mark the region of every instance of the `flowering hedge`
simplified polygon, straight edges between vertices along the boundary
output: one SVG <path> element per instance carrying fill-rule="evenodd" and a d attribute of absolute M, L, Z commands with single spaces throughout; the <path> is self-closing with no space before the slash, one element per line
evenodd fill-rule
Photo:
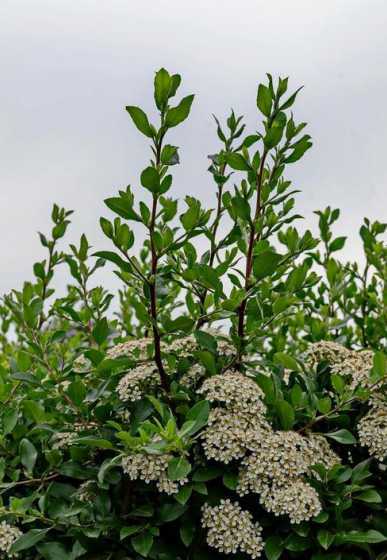
<path fill-rule="evenodd" d="M 296 124 L 291 110 L 298 92 L 288 95 L 288 79 L 268 80 L 257 88 L 257 107 L 264 121 L 259 131 L 246 135 L 243 120 L 232 111 L 224 126 L 215 118 L 220 147 L 210 158 L 209 171 L 214 180 L 215 210 L 206 210 L 199 199 L 186 195 L 184 210 L 167 194 L 172 184 L 171 168 L 179 163 L 178 148 L 164 140 L 190 113 L 192 94 L 173 102 L 182 79 L 162 69 L 155 74 L 154 97 L 160 120 L 156 127 L 138 106 L 126 107 L 132 122 L 151 145 L 151 161 L 141 174 L 140 187 L 124 189 L 104 202 L 116 217 L 99 219 L 112 250 L 92 252 L 86 236 L 66 250 L 64 238 L 72 212 L 53 205 L 51 234 L 39 236 L 47 257 L 33 265 L 34 279 L 4 297 L 0 306 L 0 557 L 49 560 L 116 559 L 202 560 L 227 557 L 244 558 L 335 560 L 386 559 L 387 538 L 386 487 L 387 413 L 385 356 L 386 330 L 386 248 L 381 239 L 387 226 L 365 219 L 360 231 L 364 252 L 362 264 L 341 261 L 337 256 L 347 240 L 332 233 L 340 211 L 329 207 L 318 213 L 318 235 L 296 229 L 295 190 L 285 176 L 287 167 L 298 161 L 312 145 L 304 123 Z M 123 284 L 116 298 L 94 281 L 95 273 L 109 262 Z M 70 280 L 64 297 L 54 297 L 54 275 L 60 266 L 68 266 Z M 143 247 L 135 256 L 132 223 L 145 231 Z"/>

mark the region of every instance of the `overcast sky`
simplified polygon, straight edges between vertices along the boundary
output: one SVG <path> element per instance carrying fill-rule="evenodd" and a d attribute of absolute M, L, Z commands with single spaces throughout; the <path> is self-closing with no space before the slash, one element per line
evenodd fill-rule
<path fill-rule="evenodd" d="M 345 256 L 357 258 L 360 252 L 356 233 L 364 216 L 382 220 L 386 216 L 387 78 L 386 0 L 238 0 L 165 0 L 0 0 L 0 59 L 1 77 L 0 100 L 0 167 L 1 189 L 0 251 L 1 257 L 0 294 L 30 278 L 32 262 L 44 257 L 35 232 L 47 230 L 52 202 L 76 210 L 68 242 L 74 242 L 84 231 L 96 248 L 105 244 L 97 222 L 104 209 L 103 200 L 130 182 L 137 190 L 139 173 L 149 159 L 147 143 L 132 126 L 123 108 L 128 104 L 140 105 L 151 113 L 153 72 L 161 66 L 183 75 L 182 94 L 197 93 L 190 119 L 170 135 L 170 142 L 181 146 L 181 167 L 176 171 L 172 195 L 192 194 L 210 205 L 214 205 L 214 188 L 208 174 L 206 156 L 218 148 L 211 113 L 225 117 L 231 106 L 244 115 L 252 131 L 258 122 L 255 101 L 257 84 L 267 73 L 289 75 L 291 87 L 306 85 L 295 107 L 296 120 L 307 120 L 315 146 L 291 172 L 295 187 L 303 189 L 297 200 L 308 225 L 315 227 L 313 210 L 329 205 L 343 209 L 338 233 L 350 236 Z M 106 283 L 113 283 L 112 276 L 106 271 Z"/>

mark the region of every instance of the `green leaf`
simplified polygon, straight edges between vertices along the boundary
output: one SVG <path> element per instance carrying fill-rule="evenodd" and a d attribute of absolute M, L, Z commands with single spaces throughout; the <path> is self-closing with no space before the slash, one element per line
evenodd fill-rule
<path fill-rule="evenodd" d="M 19 447 L 19 451 L 21 460 L 21 462 L 30 474 L 32 473 L 38 456 L 38 453 L 34 445 L 27 439 L 23 438 L 20 443 Z"/>
<path fill-rule="evenodd" d="M 238 474 L 233 472 L 225 472 L 223 476 L 223 483 L 225 487 L 229 489 L 235 491 L 237 487 L 238 481 Z"/>
<path fill-rule="evenodd" d="M 273 251 L 268 250 L 260 253 L 254 259 L 253 266 L 254 274 L 255 278 L 259 280 L 271 275 L 278 269 L 278 265 L 282 258 L 282 255 L 278 254 Z"/>
<path fill-rule="evenodd" d="M 301 87 L 297 89 L 295 93 L 294 93 L 280 106 L 279 110 L 282 111 L 292 106 L 296 98 L 296 97 L 301 89 L 303 89 L 303 86 L 301 86 Z"/>
<path fill-rule="evenodd" d="M 69 386 L 67 390 L 68 395 L 75 405 L 80 406 L 84 400 L 86 395 L 86 387 L 82 381 L 78 379 L 74 380 Z"/>
<path fill-rule="evenodd" d="M 187 484 L 183 486 L 182 486 L 178 492 L 178 493 L 174 495 L 175 500 L 179 502 L 181 505 L 185 505 L 191 496 L 193 489 L 192 485 L 191 484 Z"/>
<path fill-rule="evenodd" d="M 250 165 L 244 158 L 241 154 L 234 152 L 230 153 L 227 153 L 225 157 L 227 163 L 232 169 L 237 170 L 244 171 L 248 171 L 252 170 Z"/>
<path fill-rule="evenodd" d="M 267 560 L 278 560 L 282 554 L 284 548 L 282 543 L 282 539 L 277 536 L 272 536 L 267 538 L 265 542 L 265 552 Z"/>
<path fill-rule="evenodd" d="M 153 139 L 153 132 L 148 120 L 148 118 L 144 111 L 140 108 L 135 106 L 126 106 L 126 110 L 129 114 L 138 130 L 148 137 Z"/>
<path fill-rule="evenodd" d="M 344 235 L 343 237 L 339 237 L 329 244 L 329 250 L 330 252 L 334 252 L 342 249 L 344 246 L 347 238 Z"/>
<path fill-rule="evenodd" d="M 132 272 L 132 268 L 130 264 L 122 259 L 119 255 L 113 252 L 107 251 L 98 251 L 92 256 L 96 256 L 104 259 L 115 264 L 119 268 L 123 271 L 126 272 Z"/>
<path fill-rule="evenodd" d="M 178 148 L 175 146 L 169 145 L 165 145 L 162 150 L 161 155 L 161 161 L 164 165 L 168 165 L 169 166 L 178 164 L 179 162 Z"/>
<path fill-rule="evenodd" d="M 335 541 L 339 544 L 345 544 L 343 543 L 354 544 L 376 544 L 387 541 L 387 537 L 378 531 L 374 530 L 369 530 L 364 532 L 358 531 L 352 531 L 339 533 L 336 537 Z"/>
<path fill-rule="evenodd" d="M 201 362 L 209 373 L 214 374 L 216 373 L 216 364 L 214 356 L 208 351 L 204 350 L 202 351 L 198 351 L 197 355 Z"/>
<path fill-rule="evenodd" d="M 199 345 L 204 348 L 214 353 L 217 351 L 217 341 L 215 337 L 208 333 L 204 331 L 195 331 L 194 335 Z"/>
<path fill-rule="evenodd" d="M 158 171 L 154 167 L 148 166 L 141 174 L 141 182 L 142 186 L 149 190 L 150 192 L 154 193 L 158 193 L 160 188 L 160 179 Z"/>
<path fill-rule="evenodd" d="M 368 503 L 382 503 L 382 499 L 380 495 L 376 490 L 370 489 L 353 496 L 357 500 L 359 500 Z"/>
<path fill-rule="evenodd" d="M 37 548 L 40 554 L 47 560 L 70 560 L 71 556 L 68 552 L 63 544 L 56 542 L 48 542 L 37 546 Z"/>
<path fill-rule="evenodd" d="M 154 538 L 150 531 L 146 531 L 136 536 L 131 538 L 131 543 L 135 551 L 142 556 L 147 557 L 153 545 Z"/>
<path fill-rule="evenodd" d="M 186 421 L 193 421 L 194 423 L 189 433 L 192 435 L 196 433 L 207 424 L 210 410 L 210 406 L 209 401 L 203 400 L 198 402 L 187 412 L 186 417 Z"/>
<path fill-rule="evenodd" d="M 186 506 L 178 503 L 165 503 L 160 507 L 159 514 L 160 520 L 164 523 L 166 523 L 174 521 L 183 515 L 187 509 Z"/>
<path fill-rule="evenodd" d="M 104 316 L 103 318 L 97 321 L 93 329 L 92 333 L 94 340 L 98 343 L 96 344 L 100 345 L 107 339 L 109 332 L 109 327 L 107 319 Z"/>
<path fill-rule="evenodd" d="M 19 410 L 10 408 L 6 410 L 5 411 L 2 418 L 3 422 L 3 435 L 6 435 L 13 432 L 18 420 L 18 411 Z"/>
<path fill-rule="evenodd" d="M 171 76 L 171 87 L 169 93 L 169 98 L 173 98 L 176 93 L 178 88 L 179 88 L 181 81 L 181 77 L 179 74 L 175 74 Z"/>
<path fill-rule="evenodd" d="M 334 432 L 327 433 L 326 436 L 340 443 L 348 445 L 351 444 L 356 444 L 357 440 L 356 439 L 353 435 L 352 433 L 345 429 L 341 429 Z"/>
<path fill-rule="evenodd" d="M 299 160 L 303 156 L 306 151 L 312 147 L 312 143 L 310 140 L 308 135 L 306 135 L 301 139 L 293 146 L 293 150 L 289 156 L 283 161 L 288 164 L 293 163 Z"/>
<path fill-rule="evenodd" d="M 124 539 L 137 533 L 142 530 L 143 530 L 144 526 L 145 525 L 134 525 L 130 526 L 122 527 L 120 531 L 120 541 L 124 540 Z"/>
<path fill-rule="evenodd" d="M 43 406 L 38 402 L 30 400 L 25 400 L 23 403 L 23 408 L 25 413 L 37 423 L 42 423 L 46 420 L 46 415 Z"/>
<path fill-rule="evenodd" d="M 318 531 L 317 536 L 317 540 L 324 550 L 328 550 L 335 538 L 335 535 L 334 535 L 325 529 L 322 529 Z"/>
<path fill-rule="evenodd" d="M 204 482 L 212 480 L 218 478 L 222 473 L 222 469 L 219 467 L 214 466 L 210 466 L 208 467 L 204 467 L 197 469 L 195 473 L 193 475 L 192 480 L 195 482 Z"/>
<path fill-rule="evenodd" d="M 371 372 L 371 381 L 375 382 L 381 379 L 386 376 L 387 372 L 386 361 L 386 357 L 384 353 L 378 350 L 374 355 L 373 360 L 373 366 Z"/>
<path fill-rule="evenodd" d="M 88 447 L 103 449 L 112 449 L 113 447 L 113 443 L 108 440 L 100 438 L 96 438 L 85 436 L 86 437 L 82 437 L 75 439 L 74 443 Z"/>
<path fill-rule="evenodd" d="M 46 529 L 32 529 L 26 533 L 25 533 L 15 541 L 11 548 L 9 552 L 15 554 L 23 550 L 30 548 L 45 538 L 45 535 L 52 529 L 50 528 Z"/>
<path fill-rule="evenodd" d="M 287 354 L 283 352 L 278 352 L 274 354 L 274 363 L 277 364 L 282 365 L 283 367 L 292 371 L 300 371 L 300 366 L 297 361 L 294 358 Z"/>
<path fill-rule="evenodd" d="M 183 98 L 179 104 L 179 105 L 175 107 L 168 110 L 166 115 L 165 124 L 168 128 L 176 126 L 185 120 L 189 115 L 191 107 L 194 97 L 194 95 L 190 95 Z"/>
<path fill-rule="evenodd" d="M 187 520 L 182 523 L 182 524 L 179 531 L 180 537 L 183 543 L 186 547 L 190 546 L 193 540 L 196 528 L 195 529 L 195 525 L 191 520 Z"/>
<path fill-rule="evenodd" d="M 293 426 L 295 422 L 295 413 L 293 408 L 287 401 L 283 400 L 277 400 L 275 403 L 275 407 L 278 413 L 280 419 L 281 425 L 284 430 L 290 430 Z"/>
<path fill-rule="evenodd" d="M 186 478 L 190 472 L 192 467 L 190 463 L 183 457 L 174 457 L 169 461 L 168 466 L 168 475 L 169 479 L 173 481 L 177 481 Z"/>
<path fill-rule="evenodd" d="M 156 72 L 154 83 L 154 96 L 157 108 L 160 110 L 164 110 L 169 98 L 169 93 L 172 85 L 172 81 L 170 76 L 168 72 L 163 68 Z"/>
<path fill-rule="evenodd" d="M 129 198 L 124 196 L 118 197 L 113 197 L 105 199 L 104 202 L 107 207 L 121 217 L 128 220 L 141 221 L 141 217 L 135 212 L 133 208 L 133 204 Z M 110 227 L 106 225 L 106 219 L 101 226 L 105 234 L 109 237 L 113 230 L 111 224 Z"/>
<path fill-rule="evenodd" d="M 257 97 L 257 106 L 260 111 L 267 117 L 269 117 L 271 112 L 272 100 L 271 94 L 269 88 L 263 84 L 259 84 L 258 88 Z"/>
<path fill-rule="evenodd" d="M 266 134 L 264 138 L 264 143 L 266 148 L 269 149 L 273 148 L 278 145 L 278 144 L 281 140 L 283 133 L 283 128 L 279 126 L 274 126 L 269 129 L 268 129 Z"/>
<path fill-rule="evenodd" d="M 319 412 L 323 414 L 327 414 L 331 409 L 332 407 L 332 403 L 330 398 L 329 397 L 325 397 L 317 400 L 317 408 Z"/>

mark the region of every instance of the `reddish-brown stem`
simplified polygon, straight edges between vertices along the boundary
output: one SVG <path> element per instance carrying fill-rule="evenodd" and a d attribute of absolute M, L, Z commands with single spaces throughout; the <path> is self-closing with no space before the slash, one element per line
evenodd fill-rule
<path fill-rule="evenodd" d="M 251 275 L 253 264 L 253 253 L 255 244 L 259 237 L 259 232 L 256 232 L 256 228 L 257 222 L 261 214 L 261 195 L 264 169 L 267 153 L 266 149 L 263 153 L 257 177 L 256 186 L 256 205 L 254 218 L 251 224 L 246 258 L 245 275 L 245 291 L 249 289 Z M 243 350 L 245 319 L 245 314 L 248 298 L 244 298 L 239 307 L 238 312 L 238 329 L 237 331 L 240 343 L 238 355 L 238 363 L 242 359 Z"/>
<path fill-rule="evenodd" d="M 153 194 L 153 198 L 151 218 L 149 226 L 151 253 L 151 278 L 149 283 L 150 297 L 150 311 L 152 319 L 152 327 L 155 351 L 155 362 L 159 373 L 161 385 L 165 392 L 168 393 L 170 388 L 168 378 L 163 365 L 161 354 L 161 339 L 157 323 L 157 300 L 156 281 L 158 265 L 158 257 L 156 247 L 154 241 L 154 236 L 156 221 L 158 197 L 158 194 Z M 159 166 L 160 162 L 161 146 L 162 140 L 161 138 L 157 145 L 156 156 L 156 165 Z"/>

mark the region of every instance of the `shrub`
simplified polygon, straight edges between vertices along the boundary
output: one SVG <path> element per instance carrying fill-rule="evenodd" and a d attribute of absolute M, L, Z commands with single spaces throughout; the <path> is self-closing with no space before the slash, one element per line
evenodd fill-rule
<path fill-rule="evenodd" d="M 232 111 L 224 126 L 215 118 L 220 150 L 209 157 L 217 208 L 207 211 L 196 197 L 186 196 L 184 210 L 178 212 L 178 201 L 167 196 L 172 184 L 171 168 L 179 163 L 179 148 L 165 141 L 190 113 L 192 94 L 174 102 L 181 78 L 162 69 L 155 74 L 154 95 L 160 119 L 156 127 L 139 107 L 126 107 L 135 126 L 151 145 L 151 162 L 140 175 L 141 188 L 128 187 L 104 202 L 117 217 L 99 219 L 104 234 L 111 240 L 112 250 L 93 252 L 85 235 L 67 250 L 60 247 L 72 213 L 54 204 L 51 235 L 39 234 L 47 257 L 33 265 L 34 279 L 4 297 L 1 306 L 0 400 L 1 404 L 0 475 L 0 557 L 34 559 L 168 559 L 244 558 L 336 560 L 386 559 L 386 495 L 387 414 L 385 357 L 386 325 L 386 248 L 382 241 L 385 225 L 365 219 L 360 231 L 364 249 L 364 264 L 343 262 L 336 256 L 347 240 L 332 233 L 340 211 L 329 207 L 318 213 L 319 236 L 296 230 L 295 190 L 285 176 L 286 168 L 299 160 L 312 145 L 304 123 L 297 124 L 291 111 L 299 90 L 288 96 L 288 78 L 273 82 L 272 77 L 258 87 L 257 106 L 264 120 L 260 131 L 246 135 L 243 120 Z M 111 262 L 123 286 L 115 300 L 105 287 L 94 284 L 94 272 Z M 67 266 L 71 279 L 64 297 L 54 298 L 54 275 L 59 266 Z M 143 227 L 146 239 L 137 257 L 133 252 L 134 238 L 131 222 Z"/>

